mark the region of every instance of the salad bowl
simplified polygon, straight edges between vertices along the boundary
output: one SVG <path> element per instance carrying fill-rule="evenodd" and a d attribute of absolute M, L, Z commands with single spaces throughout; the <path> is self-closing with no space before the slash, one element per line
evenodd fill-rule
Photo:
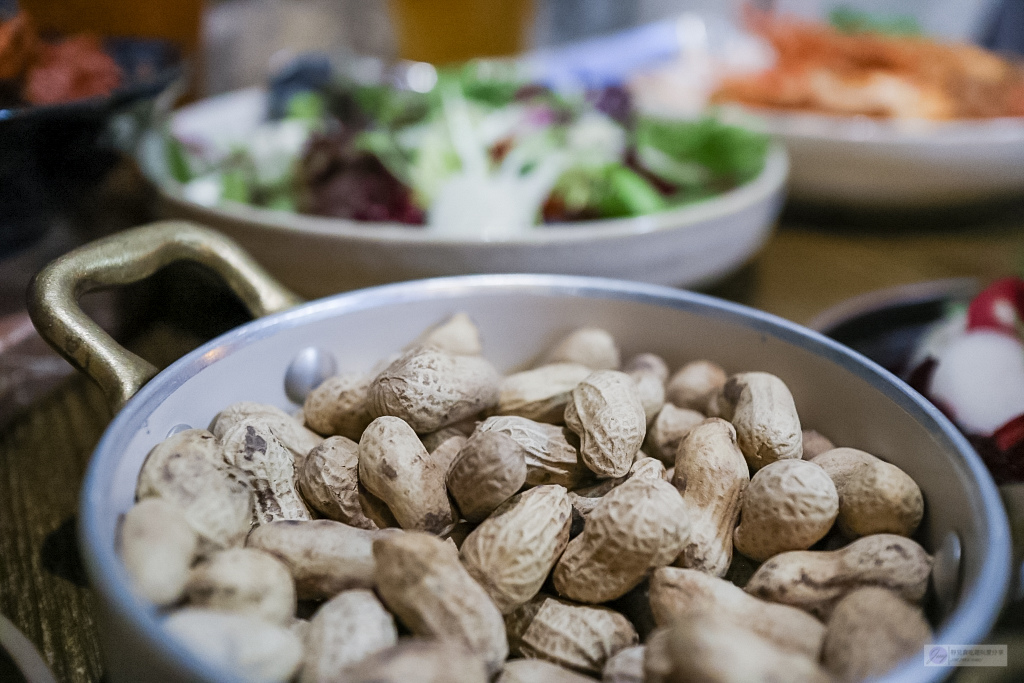
<path fill-rule="evenodd" d="M 549 224 L 518 232 L 492 236 L 434 232 L 415 226 L 313 216 L 226 201 L 210 206 L 192 200 L 170 170 L 160 134 L 155 131 L 139 149 L 140 164 L 157 191 L 160 212 L 164 217 L 189 219 L 215 227 L 238 241 L 281 282 L 303 295 L 311 297 L 395 281 L 462 274 L 516 272 L 603 276 L 667 285 L 693 287 L 711 283 L 743 265 L 763 246 L 784 201 L 789 165 L 785 149 L 771 145 L 762 171 L 748 183 L 702 201 L 642 216 Z M 266 109 L 268 94 L 264 89 L 249 89 L 205 100 L 175 112 L 171 129 L 199 137 L 230 125 L 239 137 L 259 124 Z"/>
<path fill-rule="evenodd" d="M 340 294 L 303 305 L 225 237 L 194 225 L 171 221 L 117 234 L 63 256 L 37 276 L 31 294 L 31 314 L 42 336 L 99 383 L 118 413 L 93 453 L 81 498 L 79 538 L 85 565 L 97 598 L 101 639 L 109 681 L 236 681 L 238 676 L 205 663 L 165 634 L 160 611 L 134 594 L 114 546 L 120 517 L 133 504 L 136 479 L 148 450 L 184 425 L 201 426 L 226 405 L 240 400 L 259 401 L 292 411 L 299 406 L 288 379 L 312 349 L 335 360 L 339 370 L 368 372 L 380 358 L 403 347 L 426 327 L 459 311 L 467 312 L 478 326 L 488 359 L 503 373 L 524 365 L 568 331 L 584 325 L 604 327 L 616 338 L 624 355 L 647 351 L 660 354 L 672 368 L 695 358 L 713 358 L 729 371 L 764 370 L 778 374 L 791 389 L 803 423 L 840 442 L 884 456 L 916 479 L 926 499 L 925 520 L 916 538 L 936 557 L 930 598 L 938 643 L 977 643 L 988 633 L 1002 605 L 1009 580 L 1010 544 L 1007 520 L 991 478 L 962 435 L 934 407 L 881 367 L 832 340 L 781 318 L 707 296 L 654 285 L 601 278 L 532 274 L 463 276 L 398 283 Z M 90 288 L 130 283 L 178 259 L 197 260 L 219 272 L 258 318 L 198 348 L 162 372 L 121 348 L 78 309 L 74 295 Z M 938 681 L 949 670 L 924 666 L 917 657 L 880 681 Z"/>

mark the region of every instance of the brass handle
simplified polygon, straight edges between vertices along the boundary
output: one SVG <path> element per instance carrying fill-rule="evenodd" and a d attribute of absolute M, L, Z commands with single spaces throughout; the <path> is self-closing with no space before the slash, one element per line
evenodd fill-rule
<path fill-rule="evenodd" d="M 195 261 L 211 268 L 220 275 L 255 317 L 281 311 L 300 303 L 301 299 L 278 283 L 234 242 L 214 231 L 183 221 L 165 221 L 142 226 L 109 236 L 78 248 L 58 258 L 40 271 L 30 283 L 28 306 L 31 319 L 42 337 L 59 353 L 101 386 L 114 412 L 118 411 L 158 371 L 156 367 L 122 347 L 82 311 L 77 300 L 83 294 L 101 288 L 132 283 L 147 278 L 166 265 L 179 260 Z"/>

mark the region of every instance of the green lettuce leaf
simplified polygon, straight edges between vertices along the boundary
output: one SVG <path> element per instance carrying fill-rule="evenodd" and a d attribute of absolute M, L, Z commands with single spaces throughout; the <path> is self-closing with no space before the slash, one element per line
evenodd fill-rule
<path fill-rule="evenodd" d="M 843 5 L 832 10 L 828 16 L 829 23 L 841 33 L 852 34 L 868 32 L 885 34 L 897 36 L 916 36 L 922 33 L 920 26 L 915 18 L 909 15 L 897 15 L 885 16 L 858 10 Z"/>
<path fill-rule="evenodd" d="M 637 121 L 634 133 L 634 142 L 637 148 L 652 147 L 683 165 L 695 163 L 705 167 L 714 176 L 740 184 L 749 181 L 758 175 L 764 166 L 770 139 L 766 134 L 723 123 L 714 118 L 708 117 L 695 121 L 683 121 L 641 117 Z M 658 168 L 649 168 L 652 173 L 658 174 Z"/>

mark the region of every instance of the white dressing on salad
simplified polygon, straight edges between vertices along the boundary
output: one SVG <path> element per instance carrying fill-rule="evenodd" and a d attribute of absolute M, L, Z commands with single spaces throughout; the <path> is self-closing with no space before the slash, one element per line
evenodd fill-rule
<path fill-rule="evenodd" d="M 570 126 L 566 134 L 567 149 L 574 165 L 588 165 L 595 166 L 614 163 L 623 157 L 627 144 L 626 133 L 623 127 L 607 116 L 595 111 L 590 111 L 582 115 L 579 120 Z"/>
<path fill-rule="evenodd" d="M 186 183 L 182 187 L 182 194 L 185 199 L 205 207 L 215 207 L 220 202 L 223 195 L 223 179 L 221 171 L 215 171 L 195 178 Z"/>
<path fill-rule="evenodd" d="M 464 236 L 478 236 L 485 240 L 495 240 L 533 228 L 542 204 L 565 167 L 565 154 L 542 147 L 534 150 L 548 154 L 530 155 L 531 145 L 513 147 L 495 170 L 491 168 L 487 150 L 490 145 L 481 134 L 479 121 L 474 121 L 469 107 L 460 93 L 445 93 L 443 113 L 452 144 L 461 164 L 461 168 L 443 180 L 427 212 L 428 229 L 440 234 Z"/>
<path fill-rule="evenodd" d="M 247 146 L 249 155 L 252 161 L 257 183 L 264 185 L 270 185 L 281 182 L 292 175 L 294 164 L 308 142 L 311 132 L 308 122 L 297 119 L 286 119 L 279 121 L 262 124 L 253 131 Z"/>
<path fill-rule="evenodd" d="M 501 169 L 496 173 L 480 174 L 461 172 L 446 179 L 428 213 L 428 229 L 439 234 L 469 237 L 477 236 L 484 240 L 494 240 L 535 229 L 537 215 L 543 203 L 564 167 L 559 157 L 550 156 L 526 175 Z"/>
<path fill-rule="evenodd" d="M 413 191 L 420 202 L 429 206 L 437 195 L 444 180 L 458 170 L 460 163 L 459 158 L 452 147 L 447 129 L 442 121 L 436 120 L 431 122 L 409 127 L 398 134 L 398 144 L 404 149 L 414 151 L 408 171 L 408 179 Z"/>
<path fill-rule="evenodd" d="M 313 132 L 313 126 L 310 121 L 299 119 L 285 119 L 264 122 L 249 131 L 245 139 L 238 139 L 235 134 L 225 131 L 209 138 L 204 149 L 205 157 L 189 157 L 189 165 L 194 177 L 182 185 L 182 194 L 185 199 L 206 207 L 213 207 L 231 197 L 227 191 L 227 176 L 231 160 L 245 167 L 251 174 L 250 180 L 253 189 L 271 188 L 289 183 L 294 176 L 296 166 Z"/>
<path fill-rule="evenodd" d="M 477 129 L 477 135 L 485 148 L 489 148 L 505 140 L 521 134 L 529 129 L 529 117 L 527 108 L 521 105 L 510 104 L 504 107 L 487 112 L 481 112 Z"/>

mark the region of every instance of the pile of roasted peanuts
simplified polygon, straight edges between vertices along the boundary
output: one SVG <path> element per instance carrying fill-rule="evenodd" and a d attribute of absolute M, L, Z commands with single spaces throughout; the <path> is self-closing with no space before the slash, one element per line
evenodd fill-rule
<path fill-rule="evenodd" d="M 712 361 L 694 360 L 671 374 L 662 358 L 645 352 L 622 363 L 615 339 L 601 329 L 578 329 L 560 341 L 532 368 L 503 376 L 483 357 L 479 332 L 468 315 L 456 314 L 415 341 L 377 374 L 340 374 L 311 391 L 298 418 L 268 404 L 240 403 L 225 407 L 208 428 L 176 432 L 149 452 L 137 480 L 137 503 L 123 518 L 118 547 L 137 594 L 158 605 L 167 633 L 199 656 L 259 681 L 451 683 L 750 681 L 855 681 L 885 673 L 932 638 L 921 609 L 933 559 L 912 537 L 923 516 L 922 492 L 904 471 L 865 451 L 840 447 L 802 426 L 792 396 L 783 380 L 765 372 L 727 373 Z"/>

